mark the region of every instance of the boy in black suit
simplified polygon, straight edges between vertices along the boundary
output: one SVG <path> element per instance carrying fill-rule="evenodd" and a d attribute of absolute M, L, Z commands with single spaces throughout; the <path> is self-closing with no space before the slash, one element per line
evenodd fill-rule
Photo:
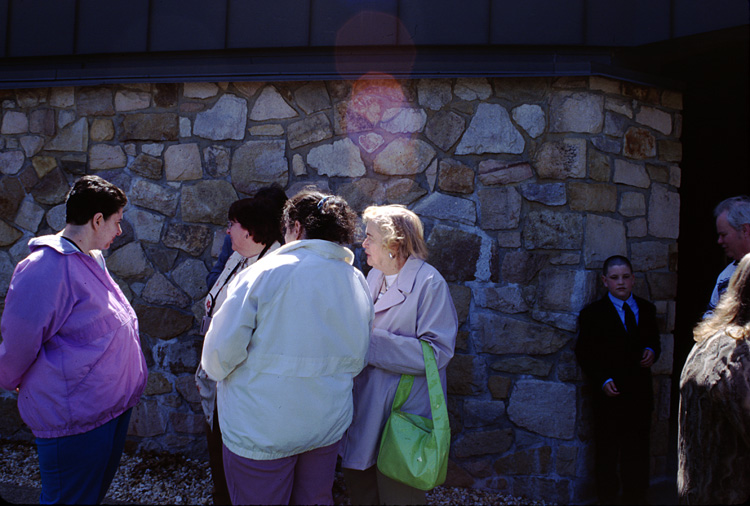
<path fill-rule="evenodd" d="M 612 256 L 604 262 L 602 281 L 609 292 L 606 296 L 584 308 L 579 315 L 579 335 L 575 350 L 578 361 L 591 386 L 594 423 L 597 492 L 601 504 L 617 503 L 619 484 L 622 489 L 622 501 L 626 504 L 645 504 L 649 480 L 649 448 L 651 413 L 653 409 L 653 392 L 650 368 L 660 355 L 660 342 L 654 305 L 643 299 L 632 295 L 634 280 L 631 262 L 623 256 Z"/>

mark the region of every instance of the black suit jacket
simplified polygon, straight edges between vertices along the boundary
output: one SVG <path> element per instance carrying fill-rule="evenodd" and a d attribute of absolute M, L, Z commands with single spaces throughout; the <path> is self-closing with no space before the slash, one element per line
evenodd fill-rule
<path fill-rule="evenodd" d="M 601 388 L 607 379 L 612 378 L 621 394 L 619 398 L 625 402 L 632 402 L 650 410 L 653 406 L 653 392 L 650 368 L 641 368 L 640 363 L 645 348 L 651 348 L 655 354 L 655 362 L 659 358 L 661 350 L 659 333 L 656 318 L 656 310 L 653 304 L 639 297 L 634 297 L 639 307 L 638 335 L 635 339 L 629 335 L 608 295 L 584 308 L 579 315 L 579 334 L 575 350 L 578 362 L 591 384 L 595 403 L 606 402 L 607 398 Z"/>

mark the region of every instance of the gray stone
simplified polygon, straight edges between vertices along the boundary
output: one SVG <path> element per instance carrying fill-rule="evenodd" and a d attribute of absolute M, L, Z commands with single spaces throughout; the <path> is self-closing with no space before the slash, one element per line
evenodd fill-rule
<path fill-rule="evenodd" d="M 442 150 L 447 151 L 456 143 L 463 133 L 466 125 L 465 120 L 459 115 L 451 111 L 437 111 L 428 121 L 426 125 L 425 132 L 426 137 Z"/>
<path fill-rule="evenodd" d="M 205 422 L 204 416 L 200 414 L 177 412 L 173 412 L 169 415 L 172 426 L 176 432 L 190 434 L 203 434 L 204 430 Z"/>
<path fill-rule="evenodd" d="M 451 282 L 472 281 L 475 277 L 476 264 L 479 258 L 481 245 L 481 238 L 477 235 L 441 225 L 435 225 L 427 241 L 430 262 L 444 277 L 446 281 Z"/>
<path fill-rule="evenodd" d="M 162 154 L 164 149 L 164 145 L 160 143 L 146 143 L 141 146 L 142 152 L 146 154 L 154 157 L 158 157 Z"/>
<path fill-rule="evenodd" d="M 7 292 L 13 272 L 16 264 L 12 261 L 10 256 L 5 251 L 0 251 L 0 296 L 4 297 Z M 1 228 L 4 222 L 0 222 L 0 226 Z"/>
<path fill-rule="evenodd" d="M 127 163 L 127 157 L 119 145 L 96 144 L 91 146 L 89 153 L 89 166 L 92 171 L 112 169 L 125 167 Z"/>
<path fill-rule="evenodd" d="M 112 116 L 115 112 L 113 105 L 113 97 L 112 90 L 106 87 L 92 86 L 92 87 L 77 88 L 77 93 L 76 106 L 79 117 L 90 116 Z"/>
<path fill-rule="evenodd" d="M 154 437 L 165 433 L 167 429 L 167 419 L 156 400 L 146 399 L 137 404 L 133 410 L 130 423 L 128 430 L 128 435 L 140 437 Z"/>
<path fill-rule="evenodd" d="M 586 140 L 578 138 L 567 138 L 561 141 L 545 142 L 534 156 L 533 162 L 538 174 L 539 178 L 565 179 L 572 178 L 583 178 L 586 174 Z"/>
<path fill-rule="evenodd" d="M 597 268 L 602 266 L 604 261 L 609 257 L 613 255 L 620 255 L 627 256 L 627 246 L 625 226 L 621 221 L 603 216 L 593 215 L 588 215 L 586 221 L 585 229 L 584 254 L 584 259 L 586 267 L 591 268 Z"/>
<path fill-rule="evenodd" d="M 161 179 L 163 172 L 163 164 L 162 159 L 142 153 L 135 158 L 129 169 L 136 174 L 152 179 L 157 180 Z"/>
<path fill-rule="evenodd" d="M 557 504 L 570 504 L 575 501 L 571 501 L 572 493 L 572 485 L 570 480 L 550 478 L 545 478 L 533 476 L 519 476 L 514 478 L 512 492 L 513 496 L 526 498 L 531 501 L 543 501 L 548 500 L 553 501 Z"/>
<path fill-rule="evenodd" d="M 166 234 L 163 240 L 164 245 L 171 248 L 177 248 L 182 250 L 193 256 L 199 256 L 210 242 L 211 233 L 208 227 L 201 225 L 196 225 L 173 223 L 168 226 Z"/>
<path fill-rule="evenodd" d="M 166 180 L 170 181 L 180 181 L 201 179 L 203 175 L 199 150 L 198 145 L 194 143 L 182 144 L 172 145 L 167 148 L 164 155 Z"/>
<path fill-rule="evenodd" d="M 44 145 L 45 139 L 40 136 L 25 136 L 20 139 L 21 146 L 25 155 L 28 157 L 32 157 L 41 151 Z M 2 172 L 2 163 L 0 160 L 0 172 Z"/>
<path fill-rule="evenodd" d="M 522 196 L 527 200 L 541 203 L 550 206 L 564 205 L 567 201 L 566 192 L 564 183 L 550 183 L 544 184 L 527 183 L 520 185 L 519 189 Z"/>
<path fill-rule="evenodd" d="M 611 173 L 611 165 L 609 156 L 595 149 L 589 151 L 588 161 L 589 167 L 589 177 L 597 181 L 605 182 L 609 181 Z"/>
<path fill-rule="evenodd" d="M 660 140 L 658 143 L 659 159 L 670 162 L 680 162 L 682 159 L 682 143 L 678 141 Z"/>
<path fill-rule="evenodd" d="M 57 136 L 45 144 L 45 149 L 49 151 L 63 151 L 86 152 L 88 147 L 88 142 L 89 138 L 88 131 L 88 124 L 86 118 L 82 118 L 67 126 L 60 131 Z"/>
<path fill-rule="evenodd" d="M 556 328 L 570 332 L 575 332 L 577 329 L 577 325 L 578 321 L 577 314 L 563 313 L 544 311 L 534 309 L 531 313 L 532 318 L 536 321 L 550 325 Z"/>
<path fill-rule="evenodd" d="M 385 200 L 385 190 L 382 183 L 373 179 L 363 178 L 350 183 L 342 184 L 338 189 L 338 194 L 345 199 L 350 206 L 355 212 L 360 213 L 368 206 L 382 204 Z"/>
<path fill-rule="evenodd" d="M 324 110 L 331 107 L 331 102 L 324 83 L 319 81 L 313 81 L 308 83 L 296 90 L 294 94 L 297 104 L 308 114 Z"/>
<path fill-rule="evenodd" d="M 143 180 L 138 180 L 131 189 L 130 198 L 133 204 L 157 211 L 168 216 L 174 216 L 179 202 L 180 192 L 174 189 Z"/>
<path fill-rule="evenodd" d="M 114 126 L 112 120 L 110 119 L 97 118 L 92 122 L 89 133 L 91 141 L 97 142 L 110 141 L 114 139 Z"/>
<path fill-rule="evenodd" d="M 504 281 L 511 283 L 517 283 L 523 285 L 529 284 L 538 273 L 545 265 L 548 259 L 548 255 L 543 253 L 532 251 L 512 251 L 507 253 L 504 257 L 502 265 L 502 277 Z"/>
<path fill-rule="evenodd" d="M 0 173 L 7 175 L 13 175 L 18 173 L 21 169 L 25 160 L 24 152 L 18 150 L 9 151 L 0 153 Z"/>
<path fill-rule="evenodd" d="M 645 274 L 652 301 L 669 300 L 673 300 L 677 294 L 677 274 L 672 272 L 648 272 Z"/>
<path fill-rule="evenodd" d="M 501 475 L 547 475 L 550 471 L 552 460 L 551 458 L 552 450 L 550 446 L 541 446 L 543 447 L 534 448 L 518 451 L 502 457 L 494 462 L 494 470 Z"/>
<path fill-rule="evenodd" d="M 259 188 L 275 182 L 279 183 L 282 187 L 286 187 L 288 180 L 288 162 L 286 158 L 285 140 L 268 140 L 266 141 L 248 141 L 236 149 L 232 157 L 230 173 L 233 184 L 239 192 L 250 194 Z"/>
<path fill-rule="evenodd" d="M 643 194 L 635 192 L 623 192 L 621 198 L 618 212 L 624 216 L 628 217 L 637 216 L 641 216 L 646 214 L 646 209 L 645 198 Z"/>
<path fill-rule="evenodd" d="M 512 114 L 513 120 L 527 132 L 532 138 L 536 138 L 543 133 L 546 125 L 546 120 L 544 112 L 540 106 L 535 104 L 524 104 L 513 109 Z"/>
<path fill-rule="evenodd" d="M 529 307 L 524 296 L 524 290 L 517 285 L 510 285 L 499 287 L 488 287 L 477 292 L 477 303 L 482 306 L 508 314 L 514 314 L 527 312 Z"/>
<path fill-rule="evenodd" d="M 386 201 L 395 204 L 410 205 L 421 198 L 429 192 L 413 180 L 408 178 L 399 178 L 386 183 L 385 189 L 386 193 Z"/>
<path fill-rule="evenodd" d="M 151 97 L 150 93 L 127 90 L 121 90 L 116 93 L 114 102 L 116 111 L 121 112 L 126 112 L 136 110 L 147 109 L 150 105 L 150 101 Z"/>
<path fill-rule="evenodd" d="M 637 122 L 649 127 L 662 133 L 669 136 L 672 132 L 672 119 L 671 114 L 658 109 L 646 106 L 642 106 L 635 118 Z"/>
<path fill-rule="evenodd" d="M 251 127 L 249 130 L 251 136 L 274 136 L 278 137 L 284 135 L 284 126 L 277 124 L 264 124 Z"/>
<path fill-rule="evenodd" d="M 178 250 L 164 248 L 161 244 L 146 244 L 145 248 L 149 257 L 158 270 L 162 272 L 170 272 L 178 255 Z"/>
<path fill-rule="evenodd" d="M 148 281 L 141 295 L 145 301 L 155 304 L 164 305 L 172 305 L 183 308 L 187 307 L 191 302 L 188 296 L 174 285 L 162 274 L 157 272 Z"/>
<path fill-rule="evenodd" d="M 511 379 L 504 376 L 494 375 L 489 377 L 488 383 L 487 387 L 493 398 L 498 399 L 506 399 L 510 391 L 511 385 Z"/>
<path fill-rule="evenodd" d="M 179 117 L 179 136 L 183 138 L 192 137 L 192 124 L 190 119 L 185 117 Z"/>
<path fill-rule="evenodd" d="M 622 150 L 622 147 L 620 139 L 616 139 L 604 136 L 595 136 L 590 139 L 592 144 L 600 151 L 615 154 L 620 154 Z"/>
<path fill-rule="evenodd" d="M 523 181 L 533 177 L 533 172 L 531 166 L 526 162 L 519 163 L 515 162 L 509 163 L 498 160 L 484 160 L 479 163 L 479 179 L 481 183 L 487 186 L 494 185 L 506 185 Z"/>
<path fill-rule="evenodd" d="M 187 98 L 192 98 L 203 99 L 212 97 L 217 95 L 219 91 L 219 88 L 216 84 L 207 82 L 186 82 L 183 87 L 183 96 Z"/>
<path fill-rule="evenodd" d="M 153 274 L 153 270 L 146 257 L 139 242 L 130 242 L 110 254 L 107 258 L 107 266 L 110 271 L 119 277 L 127 279 L 143 279 Z"/>
<path fill-rule="evenodd" d="M 589 183 L 571 182 L 567 186 L 568 201 L 570 209 L 574 211 L 603 212 L 615 212 L 617 201 L 617 189 L 614 185 Z"/>
<path fill-rule="evenodd" d="M 454 442 L 453 441 L 452 448 L 456 458 L 466 458 L 490 454 L 503 453 L 509 449 L 513 443 L 513 431 L 510 429 L 501 429 L 488 431 L 472 432 L 465 434 Z"/>
<path fill-rule="evenodd" d="M 194 372 L 200 362 L 202 345 L 201 341 L 189 335 L 188 338 L 183 338 L 174 343 L 159 343 L 155 349 L 155 358 L 158 364 L 173 374 L 178 374 L 190 372 Z"/>
<path fill-rule="evenodd" d="M 558 267 L 553 267 L 542 270 L 539 275 L 537 290 L 537 303 L 540 310 L 557 312 L 564 311 L 578 313 L 595 294 L 597 277 L 595 273 L 589 270 L 577 270 Z"/>
<path fill-rule="evenodd" d="M 398 138 L 388 144 L 375 158 L 373 162 L 373 168 L 376 173 L 390 175 L 413 175 L 421 173 L 425 170 L 436 155 L 435 150 L 427 143 L 418 139 Z"/>
<path fill-rule="evenodd" d="M 570 340 L 569 336 L 548 326 L 493 313 L 476 312 L 472 317 L 471 329 L 474 334 L 477 351 L 499 355 L 514 354 L 533 355 L 547 355 L 559 351 Z"/>
<path fill-rule="evenodd" d="M 486 78 L 457 78 L 454 90 L 455 95 L 463 100 L 470 101 L 479 99 L 480 100 L 485 100 L 491 96 L 492 92 L 492 88 Z"/>
<path fill-rule="evenodd" d="M 493 401 L 475 400 L 467 399 L 464 403 L 464 423 L 466 427 L 485 427 L 491 425 L 495 425 L 506 419 L 506 411 L 504 402 Z"/>
<path fill-rule="evenodd" d="M 229 174 L 230 160 L 230 149 L 223 146 L 215 146 L 206 147 L 203 151 L 204 166 L 208 175 L 215 178 L 223 178 Z"/>
<path fill-rule="evenodd" d="M 470 200 L 446 195 L 436 192 L 421 200 L 416 205 L 414 210 L 419 216 L 451 221 L 468 225 L 474 225 L 476 222 L 476 210 L 475 203 Z"/>
<path fill-rule="evenodd" d="M 176 141 L 179 137 L 179 119 L 177 115 L 173 113 L 135 113 L 124 116 L 119 131 L 118 129 L 120 142 L 129 141 Z"/>
<path fill-rule="evenodd" d="M 193 128 L 194 135 L 213 140 L 240 140 L 244 139 L 248 108 L 246 100 L 233 95 L 228 94 L 222 96 L 211 109 L 197 114 Z"/>
<path fill-rule="evenodd" d="M 61 230 L 65 227 L 67 210 L 65 204 L 60 204 L 47 211 L 46 218 L 47 223 L 53 231 L 57 232 Z"/>
<path fill-rule="evenodd" d="M 677 239 L 679 232 L 680 210 L 680 197 L 678 193 L 669 191 L 665 185 L 654 184 L 652 188 L 649 200 L 648 227 L 648 233 L 653 236 L 662 238 Z"/>
<path fill-rule="evenodd" d="M 669 263 L 669 244 L 653 241 L 645 241 L 643 242 L 635 242 L 631 244 L 631 255 L 630 259 L 635 269 L 639 271 L 646 271 L 655 270 L 668 267 Z"/>
<path fill-rule="evenodd" d="M 613 182 L 643 188 L 647 188 L 652 184 L 643 163 L 626 161 L 627 160 L 616 159 L 614 169 Z"/>
<path fill-rule="evenodd" d="M 469 194 L 474 192 L 474 179 L 475 173 L 471 168 L 455 160 L 449 159 L 439 161 L 439 189 L 448 192 Z"/>
<path fill-rule="evenodd" d="M 250 114 L 250 119 L 254 121 L 265 121 L 271 119 L 281 119 L 294 117 L 298 116 L 297 112 L 291 107 L 287 103 L 273 86 L 267 85 L 262 91 L 258 98 L 257 98 Z"/>
<path fill-rule="evenodd" d="M 227 213 L 230 206 L 238 197 L 237 193 L 229 182 L 221 180 L 207 180 L 183 186 L 180 202 L 182 220 L 186 222 L 201 223 L 212 223 L 218 225 L 225 225 Z"/>
<path fill-rule="evenodd" d="M 432 110 L 439 110 L 451 101 L 452 97 L 451 86 L 449 82 L 443 79 L 423 79 L 418 82 L 417 88 L 419 105 Z"/>
<path fill-rule="evenodd" d="M 294 154 L 292 161 L 292 170 L 295 176 L 301 176 L 307 174 L 307 168 L 303 158 L 300 154 Z"/>
<path fill-rule="evenodd" d="M 572 440 L 575 435 L 576 407 L 576 390 L 574 385 L 538 380 L 521 380 L 516 383 L 511 395 L 508 408 L 508 414 L 513 423 L 543 436 L 567 440 Z"/>
<path fill-rule="evenodd" d="M 312 167 L 316 168 L 320 175 L 352 177 L 357 177 L 365 175 L 365 167 L 359 149 L 348 137 L 337 141 L 332 144 L 328 144 L 311 149 L 307 158 L 307 163 Z"/>
<path fill-rule="evenodd" d="M 380 122 L 380 127 L 391 133 L 397 134 L 400 133 L 413 133 L 420 132 L 424 129 L 427 119 L 427 115 L 424 110 L 420 109 L 404 107 L 400 108 L 387 109 L 383 115 Z"/>
<path fill-rule="evenodd" d="M 633 117 L 632 100 L 626 100 L 616 97 L 606 97 L 605 104 L 605 109 L 611 111 L 612 111 L 632 119 Z"/>
<path fill-rule="evenodd" d="M 75 102 L 74 93 L 75 88 L 71 86 L 69 87 L 54 87 L 50 89 L 50 104 L 54 107 L 64 108 L 72 106 Z"/>
<path fill-rule="evenodd" d="M 523 241 L 526 249 L 579 249 L 583 241 L 583 216 L 572 214 L 564 214 L 548 211 L 531 211 L 526 218 L 523 230 Z"/>
<path fill-rule="evenodd" d="M 15 223 L 22 228 L 28 230 L 33 233 L 36 233 L 45 213 L 44 209 L 33 201 L 33 199 L 27 198 L 22 201 L 22 202 L 15 219 Z"/>
<path fill-rule="evenodd" d="M 513 229 L 518 227 L 520 220 L 522 197 L 514 187 L 503 187 L 501 188 L 487 188 L 478 190 L 477 195 L 479 200 L 480 210 L 480 224 L 482 228 L 486 230 L 507 229 Z"/>
<path fill-rule="evenodd" d="M 603 96 L 585 92 L 569 92 L 556 92 L 552 97 L 550 103 L 550 132 L 568 132 L 597 133 L 602 130 L 604 118 L 604 100 Z"/>
<path fill-rule="evenodd" d="M 167 378 L 162 374 L 158 372 L 150 372 L 148 376 L 146 387 L 144 391 L 144 395 L 157 395 L 172 392 L 172 386 Z"/>
<path fill-rule="evenodd" d="M 6 111 L 2 119 L 2 124 L 0 127 L 0 134 L 5 135 L 10 135 L 27 133 L 29 130 L 29 120 L 25 113 L 18 111 Z"/>
<path fill-rule="evenodd" d="M 320 113 L 290 124 L 288 128 L 288 139 L 290 148 L 295 149 L 301 146 L 321 141 L 332 137 L 333 135 L 330 123 L 328 118 L 324 113 Z"/>
<path fill-rule="evenodd" d="M 620 138 L 624 136 L 630 124 L 629 120 L 624 116 L 610 112 L 605 113 L 605 120 L 603 133 L 610 136 Z"/>
<path fill-rule="evenodd" d="M 76 115 L 74 111 L 68 110 L 62 110 L 58 112 L 57 125 L 58 128 L 63 128 L 71 123 L 76 120 Z"/>
<path fill-rule="evenodd" d="M 627 233 L 628 237 L 645 237 L 647 234 L 647 222 L 645 218 L 638 218 L 633 220 L 632 220 L 627 223 Z"/>
<path fill-rule="evenodd" d="M 139 209 L 130 207 L 125 214 L 125 218 L 133 226 L 135 237 L 139 241 L 158 243 L 160 239 L 165 220 L 164 217 Z"/>
<path fill-rule="evenodd" d="M 523 138 L 516 128 L 512 125 L 507 110 L 499 104 L 483 104 L 478 105 L 476 112 L 456 149 L 456 154 L 512 153 L 522 153 L 525 145 Z"/>
<path fill-rule="evenodd" d="M 208 274 L 208 270 L 203 262 L 199 260 L 190 258 L 181 263 L 172 273 L 172 277 L 179 287 L 194 299 L 202 298 L 208 290 L 205 279 Z"/>
<path fill-rule="evenodd" d="M 31 193 L 36 201 L 45 205 L 56 205 L 64 201 L 69 189 L 69 184 L 62 171 L 58 167 L 50 172 L 44 177 L 32 188 Z"/>
<path fill-rule="evenodd" d="M 385 140 L 382 136 L 376 133 L 372 132 L 367 133 L 359 136 L 358 140 L 358 144 L 368 153 L 372 153 L 384 144 Z"/>
<path fill-rule="evenodd" d="M 0 220 L 0 247 L 10 246 L 23 236 L 22 232 L 19 231 L 15 228 L 9 225 L 2 220 Z"/>
<path fill-rule="evenodd" d="M 629 158 L 640 159 L 651 158 L 656 156 L 656 142 L 654 136 L 647 129 L 632 127 L 625 133 L 624 140 L 623 154 Z"/>
<path fill-rule="evenodd" d="M 174 381 L 175 388 L 180 395 L 187 401 L 191 403 L 198 403 L 202 400 L 196 386 L 195 378 L 193 374 L 176 377 Z"/>

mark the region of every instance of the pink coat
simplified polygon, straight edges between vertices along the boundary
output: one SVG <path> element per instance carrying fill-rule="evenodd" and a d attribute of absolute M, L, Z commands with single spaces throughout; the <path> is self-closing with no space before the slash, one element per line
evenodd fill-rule
<path fill-rule="evenodd" d="M 36 436 L 42 438 L 62 437 L 90 431 L 113 419 L 135 405 L 144 389 L 147 377 L 147 368 L 140 346 L 137 317 L 124 295 L 101 263 L 82 253 L 60 236 L 45 236 L 30 240 L 31 254 L 17 265 L 6 297 L 1 326 L 3 340 L 0 344 L 0 387 L 11 390 L 19 387 L 18 406 L 22 418 Z"/>
<path fill-rule="evenodd" d="M 431 418 L 430 406 L 420 339 L 428 342 L 434 350 L 443 388 L 446 392 L 446 368 L 454 353 L 458 323 L 455 309 L 446 281 L 436 269 L 422 260 L 410 256 L 393 285 L 374 305 L 375 319 L 369 347 L 367 368 L 354 379 L 354 415 L 352 423 L 341 442 L 342 467 L 363 470 L 375 465 L 382 431 L 390 411 L 401 374 L 415 375 L 415 379 L 410 395 L 402 409 L 408 412 Z M 367 278 L 370 294 L 376 300 L 385 275 L 380 271 L 372 268 Z"/>

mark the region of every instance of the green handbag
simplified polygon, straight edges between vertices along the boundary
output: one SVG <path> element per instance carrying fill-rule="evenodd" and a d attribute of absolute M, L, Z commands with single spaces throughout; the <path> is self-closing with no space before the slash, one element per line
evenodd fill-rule
<path fill-rule="evenodd" d="M 445 481 L 450 447 L 450 429 L 447 409 L 433 350 L 426 342 L 421 341 L 431 408 L 432 420 L 414 414 L 402 412 L 401 408 L 408 397 L 414 380 L 414 376 L 402 375 L 396 392 L 391 411 L 382 435 L 377 463 L 380 472 L 392 479 L 421 490 L 430 490 Z"/>

